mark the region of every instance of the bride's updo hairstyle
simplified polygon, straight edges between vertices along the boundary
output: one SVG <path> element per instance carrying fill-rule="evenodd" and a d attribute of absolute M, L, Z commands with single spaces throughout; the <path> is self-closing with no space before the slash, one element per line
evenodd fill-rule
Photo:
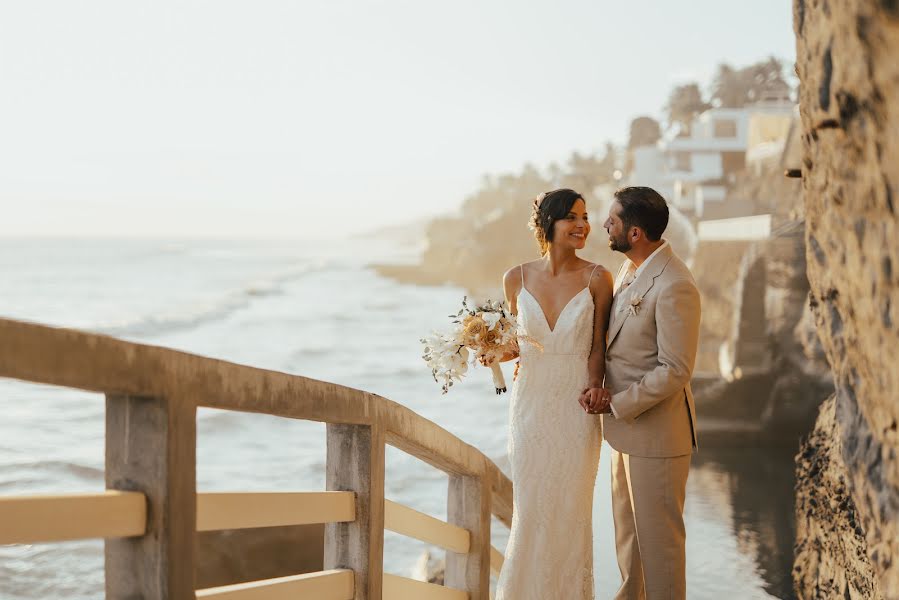
<path fill-rule="evenodd" d="M 561 188 L 541 194 L 535 199 L 529 226 L 534 232 L 535 237 L 540 247 L 541 255 L 548 253 L 549 243 L 553 241 L 554 224 L 558 220 L 566 218 L 577 200 L 583 200 L 583 196 L 571 189 Z"/>

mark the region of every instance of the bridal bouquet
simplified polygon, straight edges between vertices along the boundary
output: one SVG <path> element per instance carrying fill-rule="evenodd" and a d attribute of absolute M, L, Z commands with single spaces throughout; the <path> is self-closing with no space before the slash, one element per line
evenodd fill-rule
<path fill-rule="evenodd" d="M 461 380 L 467 371 L 470 351 L 478 357 L 483 356 L 491 360 L 490 365 L 497 395 L 508 390 L 498 362 L 506 353 L 517 351 L 518 338 L 516 334 L 517 324 L 515 316 L 510 313 L 503 302 L 489 300 L 481 306 L 470 308 L 466 296 L 458 313 L 449 317 L 453 319 L 454 328 L 448 333 L 434 333 L 429 337 L 421 340 L 425 347 L 423 357 L 437 382 L 442 384 L 443 394 L 447 393 L 455 380 Z"/>

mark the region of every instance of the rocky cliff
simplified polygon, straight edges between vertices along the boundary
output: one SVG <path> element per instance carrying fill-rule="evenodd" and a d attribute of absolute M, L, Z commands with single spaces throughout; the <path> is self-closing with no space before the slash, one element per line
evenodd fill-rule
<path fill-rule="evenodd" d="M 899 430 L 899 400 L 899 337 L 897 331 L 899 228 L 895 204 L 899 199 L 899 38 L 899 3 L 894 0 L 794 0 L 794 27 L 797 38 L 797 72 L 800 78 L 800 110 L 804 134 L 802 170 L 807 229 L 806 241 L 811 311 L 837 387 L 833 402 L 826 403 L 813 434 L 798 458 L 796 593 L 801 597 L 899 597 Z"/>

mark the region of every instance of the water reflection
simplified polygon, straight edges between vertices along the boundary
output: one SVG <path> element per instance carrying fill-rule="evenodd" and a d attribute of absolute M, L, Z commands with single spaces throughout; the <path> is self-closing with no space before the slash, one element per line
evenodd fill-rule
<path fill-rule="evenodd" d="M 706 509 L 720 516 L 729 514 L 730 527 L 739 552 L 753 561 L 763 589 L 772 596 L 779 598 L 793 598 L 791 574 L 795 533 L 794 506 L 794 447 L 704 448 L 694 456 L 688 492 L 693 502 L 688 504 L 688 509 Z M 697 514 L 687 514 L 688 521 L 702 517 Z"/>

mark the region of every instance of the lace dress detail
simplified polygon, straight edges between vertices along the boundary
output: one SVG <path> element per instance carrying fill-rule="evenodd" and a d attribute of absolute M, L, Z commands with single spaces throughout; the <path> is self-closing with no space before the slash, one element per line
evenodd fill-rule
<path fill-rule="evenodd" d="M 600 416 L 586 414 L 576 400 L 588 381 L 587 359 L 592 345 L 594 304 L 588 287 L 575 295 L 564 308 L 552 331 L 538 302 L 523 285 L 518 300 L 519 332 L 535 339 L 543 345 L 543 352 L 528 344 L 522 344 L 519 375 L 513 386 L 510 401 L 510 421 L 509 454 L 512 472 L 514 513 L 504 563 L 497 585 L 496 600 L 581 600 L 594 598 L 592 518 L 593 496 L 601 443 Z"/>

